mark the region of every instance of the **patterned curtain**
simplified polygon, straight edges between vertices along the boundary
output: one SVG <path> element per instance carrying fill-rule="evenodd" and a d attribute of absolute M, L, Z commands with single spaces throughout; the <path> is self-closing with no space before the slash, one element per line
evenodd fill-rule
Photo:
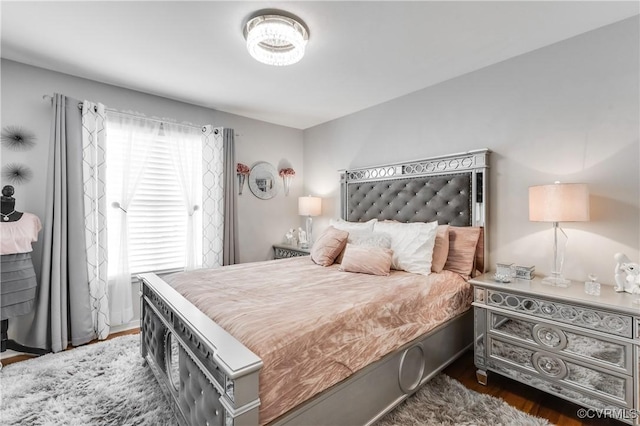
<path fill-rule="evenodd" d="M 203 146 L 202 161 L 203 183 L 203 210 L 202 214 L 203 226 L 203 268 L 210 268 L 222 266 L 224 261 L 223 255 L 224 219 L 224 175 L 223 171 L 224 163 L 224 152 L 223 129 L 208 125 L 203 127 Z"/>
<path fill-rule="evenodd" d="M 97 104 L 84 100 L 82 111 L 82 137 L 83 167 L 82 171 L 84 188 L 85 236 L 85 241 L 87 253 L 87 265 L 91 310 L 94 330 L 98 339 L 106 339 L 109 334 L 110 328 L 108 289 L 106 202 L 105 179 L 106 167 L 105 144 L 105 105 Z"/>

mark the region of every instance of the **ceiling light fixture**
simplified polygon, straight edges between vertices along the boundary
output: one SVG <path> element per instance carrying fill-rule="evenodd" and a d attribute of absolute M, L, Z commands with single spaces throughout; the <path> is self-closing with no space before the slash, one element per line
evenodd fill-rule
<path fill-rule="evenodd" d="M 258 61 L 269 65 L 284 66 L 296 63 L 303 57 L 308 37 L 308 32 L 303 22 L 284 16 L 271 14 L 257 16 L 249 20 L 245 26 L 244 33 L 249 53 Z"/>

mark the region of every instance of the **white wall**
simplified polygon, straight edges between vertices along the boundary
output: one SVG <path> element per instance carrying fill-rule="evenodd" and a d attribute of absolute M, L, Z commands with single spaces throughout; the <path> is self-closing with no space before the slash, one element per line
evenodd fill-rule
<path fill-rule="evenodd" d="M 535 265 L 538 272 L 550 271 L 552 224 L 528 222 L 528 186 L 555 182 L 587 182 L 591 192 L 591 222 L 562 224 L 569 237 L 564 276 L 582 281 L 590 273 L 596 273 L 604 283 L 613 283 L 614 253 L 623 252 L 640 262 L 640 248 L 639 37 L 638 21 L 635 17 L 529 53 L 345 117 L 308 129 L 304 133 L 305 188 L 309 191 L 324 197 L 323 214 L 316 229 L 326 226 L 329 217 L 339 217 L 339 190 L 337 169 L 416 159 L 486 147 L 492 150 L 490 177 L 490 265 L 500 260 Z"/>
<path fill-rule="evenodd" d="M 303 167 L 302 131 L 255 120 L 126 89 L 51 71 L 3 59 L 1 63 L 1 126 L 19 125 L 37 134 L 37 145 L 31 150 L 20 154 L 3 149 L 0 161 L 2 165 L 13 162 L 27 164 L 34 172 L 34 178 L 30 183 L 16 186 L 16 206 L 18 210 L 31 212 L 37 215 L 44 221 L 45 184 L 49 146 L 50 118 L 50 102 L 43 100 L 41 96 L 57 92 L 81 100 L 85 99 L 103 103 L 108 107 L 122 110 L 138 112 L 150 117 L 158 117 L 194 123 L 234 128 L 236 135 L 236 161 L 250 165 L 257 161 L 266 161 L 276 166 L 286 164 L 294 168 L 297 174 L 288 197 L 284 196 L 282 191 L 272 200 L 260 200 L 252 195 L 246 185 L 242 196 L 238 197 L 238 225 L 240 252 L 240 262 L 262 261 L 272 258 L 272 244 L 282 241 L 284 235 L 289 228 L 299 225 L 300 219 L 297 213 L 297 197 L 302 195 Z M 41 240 L 34 245 L 34 263 L 39 277 L 41 253 Z"/>

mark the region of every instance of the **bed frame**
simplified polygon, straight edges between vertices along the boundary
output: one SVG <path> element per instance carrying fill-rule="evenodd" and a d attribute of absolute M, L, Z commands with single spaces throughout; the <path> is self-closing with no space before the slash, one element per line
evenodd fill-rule
<path fill-rule="evenodd" d="M 259 424 L 259 373 L 263 364 L 261 359 L 219 326 L 155 274 L 141 274 L 141 352 L 168 398 L 180 425 L 254 426 Z M 487 178 L 489 150 L 484 149 L 458 154 L 436 157 L 416 161 L 341 171 L 342 218 L 351 221 L 366 221 L 373 218 L 412 222 L 436 220 L 458 226 L 482 226 L 483 231 L 475 268 L 484 272 L 487 247 Z M 368 366 L 271 422 L 271 426 L 300 425 L 372 424 L 386 414 L 469 348 L 473 339 L 473 317 L 470 309 Z"/>

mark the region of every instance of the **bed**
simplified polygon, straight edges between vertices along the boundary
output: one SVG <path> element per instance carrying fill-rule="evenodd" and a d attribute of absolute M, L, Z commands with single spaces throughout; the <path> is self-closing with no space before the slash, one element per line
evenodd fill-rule
<path fill-rule="evenodd" d="M 181 425 L 274 425 L 371 424 L 395 407 L 472 345 L 473 328 L 468 283 L 449 270 L 426 277 L 397 270 L 382 278 L 340 271 L 341 265 L 318 266 L 307 257 L 229 266 L 213 271 L 194 271 L 162 279 L 154 274 L 141 274 L 141 352 L 162 387 Z M 409 162 L 341 171 L 341 217 L 349 223 L 366 223 L 370 221 L 433 222 L 480 229 L 480 238 L 475 249 L 475 269 L 484 272 L 487 246 L 487 175 L 489 151 L 485 149 Z M 338 293 L 339 300 L 323 301 L 321 294 Z M 393 321 L 403 321 L 395 328 L 383 328 Z M 370 296 L 364 288 L 376 288 Z M 316 319 L 301 316 L 313 312 Z M 342 346 L 332 346 L 331 340 L 337 340 Z M 326 374 L 317 379 L 313 371 Z M 257 310 L 257 300 L 265 307 Z M 372 312 L 378 319 L 365 316 Z M 314 327 L 319 334 L 309 334 Z"/>

